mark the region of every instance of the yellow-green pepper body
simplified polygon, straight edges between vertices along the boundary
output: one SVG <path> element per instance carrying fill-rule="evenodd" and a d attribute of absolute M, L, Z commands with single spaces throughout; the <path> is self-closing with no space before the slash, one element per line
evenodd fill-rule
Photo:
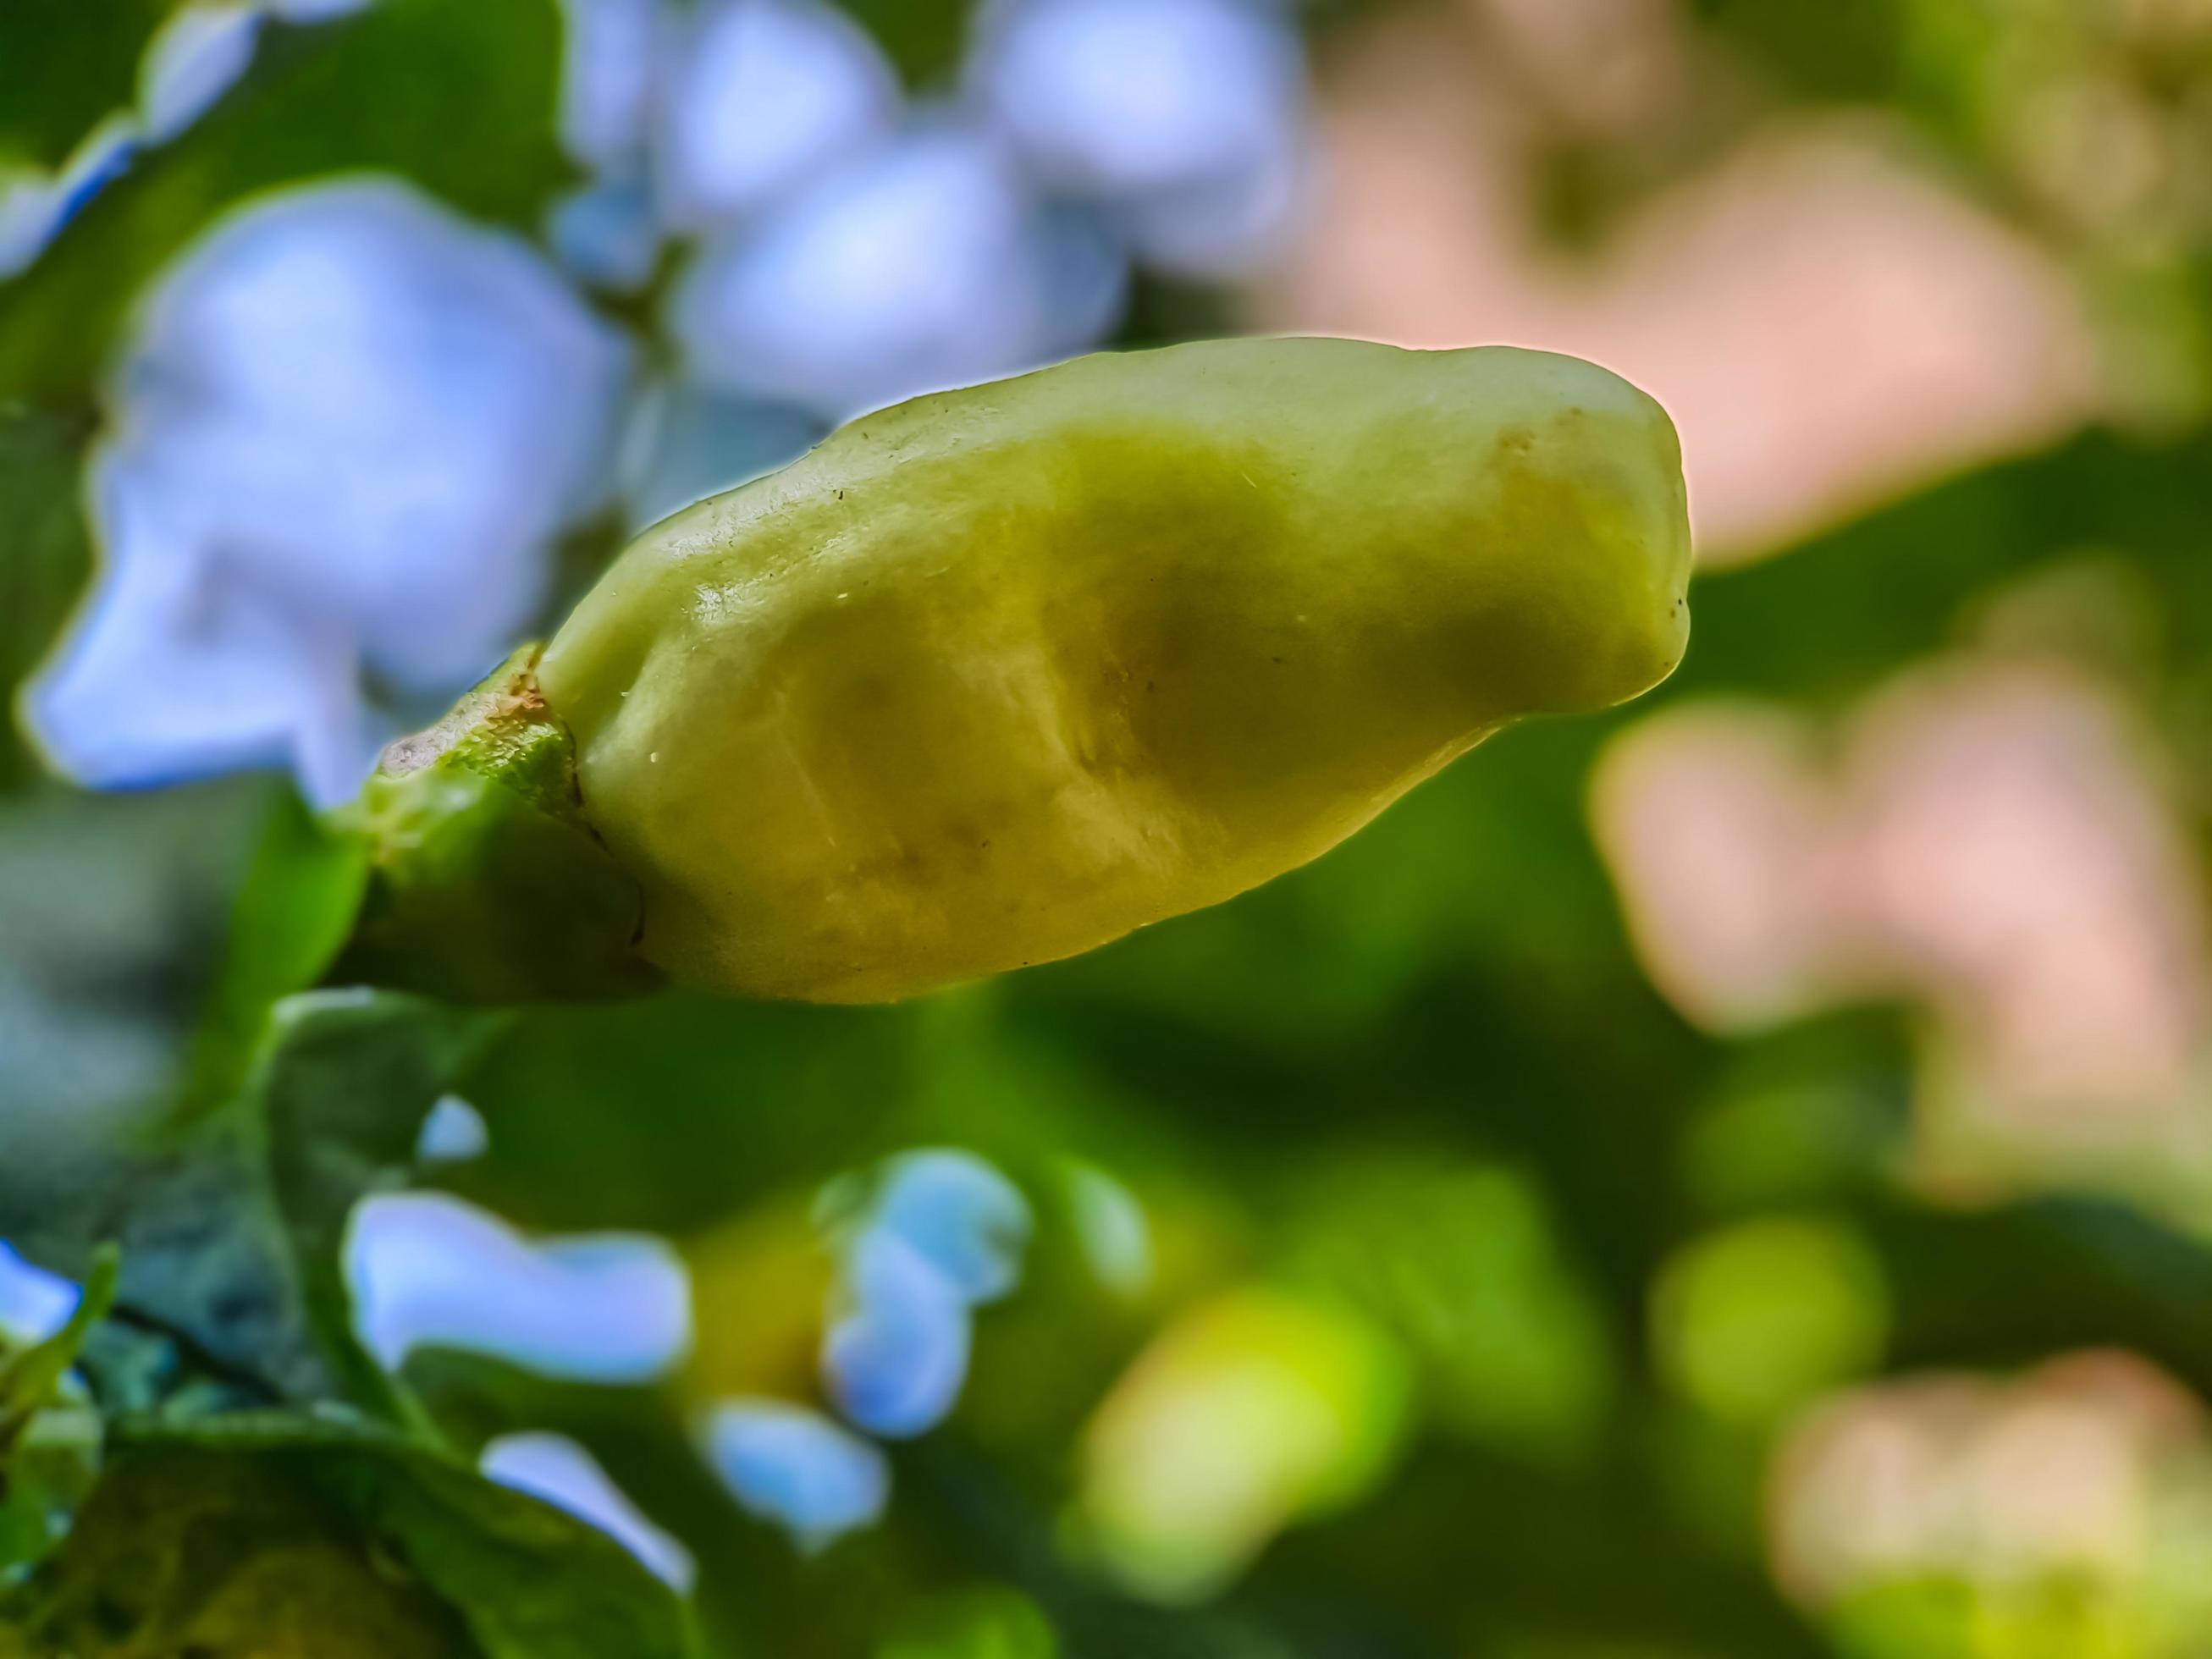
<path fill-rule="evenodd" d="M 1626 382 L 1574 359 L 1500 348 L 1426 354 L 1342 340 L 1237 340 L 1084 359 L 1018 379 L 918 399 L 854 422 L 784 471 L 688 509 L 644 533 L 583 602 L 535 664 L 536 689 L 573 740 L 579 815 L 643 892 L 636 951 L 674 981 L 816 1001 L 875 1001 L 1081 951 L 1152 921 L 1223 900 L 1318 855 L 1422 779 L 1516 716 L 1610 706 L 1665 678 L 1684 647 L 1689 546 L 1679 447 L 1665 413 Z"/>

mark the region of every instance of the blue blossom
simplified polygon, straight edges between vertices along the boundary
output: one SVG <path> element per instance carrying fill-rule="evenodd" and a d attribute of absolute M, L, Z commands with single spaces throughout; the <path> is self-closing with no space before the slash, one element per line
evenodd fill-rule
<path fill-rule="evenodd" d="M 823 423 L 792 405 L 721 393 L 679 378 L 658 384 L 641 398 L 632 429 L 638 458 L 628 473 L 627 500 L 632 523 L 647 525 L 699 499 L 738 485 L 781 466 L 803 453 L 823 435 Z"/>
<path fill-rule="evenodd" d="M 297 616 L 232 574 L 162 553 L 152 512 L 136 505 L 96 470 L 92 486 L 94 520 L 112 538 L 99 587 L 70 640 L 25 699 L 28 725 L 54 761 L 77 781 L 97 787 L 137 787 L 249 766 L 289 764 L 312 799 L 341 799 L 373 758 L 376 738 L 358 703 L 349 640 L 336 622 Z M 145 520 L 145 533 L 133 538 L 125 527 L 134 519 Z"/>
<path fill-rule="evenodd" d="M 382 1364 L 394 1370 L 417 1346 L 439 1346 L 492 1354 L 548 1374 L 597 1382 L 636 1382 L 663 1375 L 689 1352 L 691 1330 L 690 1279 L 679 1258 L 664 1241 L 645 1236 L 609 1233 L 527 1241 L 500 1218 L 447 1194 L 419 1192 L 373 1196 L 356 1206 L 343 1245 L 343 1265 L 360 1340 Z"/>
<path fill-rule="evenodd" d="M 617 178 L 581 187 L 555 200 L 545 218 L 544 239 L 557 261 L 580 281 L 602 291 L 622 294 L 638 292 L 649 283 L 658 264 L 662 246 L 659 226 L 646 185 L 641 179 Z"/>
<path fill-rule="evenodd" d="M 867 1234 L 891 1236 L 903 1242 L 951 1285 L 963 1301 L 975 1305 L 993 1302 L 1010 1293 L 1020 1279 L 1023 1255 L 1033 1227 L 1031 1208 L 1018 1189 L 993 1165 L 971 1153 L 951 1149 L 931 1149 L 902 1155 L 890 1161 L 868 1214 Z"/>
<path fill-rule="evenodd" d="M 4 1241 L 0 1241 L 0 1337 L 24 1345 L 42 1341 L 59 1331 L 76 1310 L 80 1289 L 67 1279 L 28 1262 Z"/>
<path fill-rule="evenodd" d="M 635 174 L 641 167 L 655 89 L 670 22 L 665 0 L 562 0 L 565 40 L 557 127 L 562 145 L 575 160 L 602 173 Z"/>
<path fill-rule="evenodd" d="M 415 1155 L 418 1164 L 446 1164 L 471 1161 L 485 1154 L 489 1146 L 489 1131 L 481 1115 L 467 1101 L 451 1094 L 441 1097 L 428 1113 L 418 1133 Z"/>
<path fill-rule="evenodd" d="M 672 37 L 656 128 L 659 191 L 662 212 L 672 228 L 694 230 L 720 225 L 759 210 L 830 165 L 888 136 L 896 123 L 901 100 L 896 73 L 874 40 L 849 17 L 811 0 L 719 0 L 687 18 Z"/>
<path fill-rule="evenodd" d="M 698 380 L 736 392 L 787 399 L 833 421 L 912 395 L 1032 367 L 1089 344 L 1109 325 L 1121 305 L 1123 271 L 1111 246 L 1086 225 L 1042 213 L 1006 149 L 987 131 L 949 123 L 917 130 L 862 155 L 751 223 L 709 245 L 676 292 L 667 323 Z"/>
<path fill-rule="evenodd" d="M 840 1290 L 844 1309 L 825 1337 L 823 1371 L 833 1401 L 851 1421 L 884 1437 L 911 1437 L 938 1425 L 955 1406 L 968 1374 L 974 1306 L 1005 1297 L 1017 1285 L 1031 1224 L 1030 1208 L 1018 1189 L 987 1162 L 963 1151 L 933 1149 L 904 1155 L 888 1163 L 860 1215 L 843 1222 Z"/>
<path fill-rule="evenodd" d="M 245 0 L 200 0 L 173 10 L 157 30 L 141 62 L 137 108 L 145 141 L 155 144 L 165 143 L 189 127 L 244 75 L 254 56 L 264 9 Z"/>
<path fill-rule="evenodd" d="M 921 1254 L 893 1232 L 869 1227 L 848 1249 L 842 1288 L 848 1307 L 825 1335 L 822 1369 L 831 1398 L 843 1414 L 860 1427 L 887 1438 L 912 1437 L 936 1426 L 951 1412 L 966 1380 L 972 1327 L 969 1304 L 956 1285 Z"/>
<path fill-rule="evenodd" d="M 94 126 L 55 172 L 20 167 L 0 172 L 0 280 L 28 268 L 82 207 L 127 167 L 141 144 L 141 135 L 135 116 L 116 113 Z"/>
<path fill-rule="evenodd" d="M 724 0 L 665 33 L 664 64 L 641 82 L 658 88 L 654 192 L 671 230 L 705 239 L 664 320 L 693 380 L 735 396 L 791 402 L 830 422 L 906 397 L 1036 366 L 1096 343 L 1121 313 L 1130 258 L 1187 276 L 1215 276 L 1246 270 L 1277 243 L 1297 201 L 1304 169 L 1304 63 L 1297 33 L 1279 10 L 1243 0 L 1015 0 L 988 9 L 962 99 L 943 108 L 904 115 L 882 54 L 845 19 L 807 0 Z"/>
<path fill-rule="evenodd" d="M 362 678 L 441 702 L 489 667 L 521 632 L 544 589 L 552 538 L 604 493 L 629 351 L 525 244 L 469 223 L 399 182 L 354 178 L 268 198 L 223 220 L 168 271 L 144 304 L 92 468 L 92 506 L 103 569 L 87 610 L 29 694 L 33 732 L 65 772 L 103 787 L 155 782 L 252 765 L 289 765 L 319 804 L 349 796 L 400 720 L 368 704 Z"/>
<path fill-rule="evenodd" d="M 879 1449 L 808 1407 L 769 1400 L 731 1400 L 714 1407 L 702 1426 L 702 1449 L 708 1462 L 730 1492 L 749 1512 L 787 1528 L 809 1550 L 818 1549 L 848 1532 L 873 1524 L 883 1514 L 890 1487 L 889 1465 Z"/>
<path fill-rule="evenodd" d="M 990 13 L 973 70 L 977 95 L 1047 189 L 1099 207 L 1143 263 L 1203 278 L 1242 273 L 1273 246 L 1297 201 L 1305 120 L 1303 51 L 1289 20 L 1263 0 L 1017 0 Z"/>
<path fill-rule="evenodd" d="M 686 1547 L 647 1517 L 581 1445 L 558 1433 L 535 1431 L 507 1434 L 486 1443 L 479 1456 L 478 1469 L 487 1479 L 540 1499 L 589 1523 L 622 1544 L 651 1572 L 681 1593 L 688 1593 L 696 1577 L 696 1562 Z"/>

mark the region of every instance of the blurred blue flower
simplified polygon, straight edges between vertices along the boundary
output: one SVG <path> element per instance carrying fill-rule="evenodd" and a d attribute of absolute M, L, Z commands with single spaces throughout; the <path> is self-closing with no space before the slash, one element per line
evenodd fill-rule
<path fill-rule="evenodd" d="M 750 1513 L 785 1527 L 809 1550 L 818 1549 L 848 1531 L 871 1525 L 880 1518 L 888 1499 L 890 1471 L 880 1449 L 810 1408 L 769 1400 L 732 1400 L 711 1410 L 702 1427 L 702 1445 L 708 1462 L 732 1494 Z"/>
<path fill-rule="evenodd" d="M 898 1237 L 949 1283 L 965 1303 L 980 1305 L 1003 1297 L 1020 1282 L 1023 1255 L 1032 1229 L 1031 1208 L 1018 1189 L 989 1163 L 970 1153 L 953 1149 L 929 1149 L 900 1156 L 890 1162 L 869 1212 L 867 1232 Z"/>
<path fill-rule="evenodd" d="M 467 1162 L 481 1157 L 489 1149 L 489 1130 L 481 1115 L 468 1102 L 455 1095 L 441 1096 L 425 1118 L 418 1133 L 415 1153 L 417 1163 L 430 1164 Z"/>
<path fill-rule="evenodd" d="M 129 538 L 124 525 L 137 510 L 94 478 L 95 519 L 113 538 L 99 588 L 73 635 L 25 699 L 27 724 L 58 765 L 81 782 L 100 787 L 137 787 L 273 763 L 291 764 L 313 799 L 341 799 L 373 757 L 376 740 L 358 704 L 352 647 L 341 626 L 289 613 L 239 580 L 177 558 L 136 552 L 153 538 Z"/>
<path fill-rule="evenodd" d="M 962 1151 L 933 1149 L 902 1156 L 889 1163 L 861 1215 L 844 1224 L 840 1291 L 845 1308 L 825 1337 L 823 1371 L 833 1401 L 851 1421 L 885 1438 L 911 1437 L 938 1425 L 951 1410 L 966 1380 L 974 1306 L 1002 1297 L 1017 1285 L 1031 1224 L 1030 1208 L 1018 1189 L 987 1162 Z"/>
<path fill-rule="evenodd" d="M 1036 366 L 1094 342 L 1121 306 L 1123 273 L 1118 256 L 1095 226 L 1042 212 L 1004 147 L 986 131 L 949 123 L 922 128 L 864 154 L 762 216 L 709 245 L 675 292 L 667 323 L 696 379 L 736 392 L 787 399 L 833 421 L 914 395 Z"/>
<path fill-rule="evenodd" d="M 188 128 L 242 76 L 252 62 L 264 9 L 247 0 L 198 0 L 172 11 L 156 32 L 141 61 L 137 108 L 146 143 L 163 143 Z"/>
<path fill-rule="evenodd" d="M 672 34 L 655 136 L 659 201 L 666 222 L 678 231 L 703 229 L 757 211 L 803 181 L 818 177 L 833 163 L 889 134 L 897 119 L 901 99 L 896 72 L 872 39 L 849 17 L 811 0 L 712 0 L 683 21 Z"/>
<path fill-rule="evenodd" d="M 538 1498 L 586 1522 L 623 1545 L 651 1572 L 681 1593 L 688 1593 L 696 1577 L 696 1562 L 686 1547 L 647 1517 L 581 1445 L 558 1433 L 535 1431 L 507 1434 L 486 1443 L 479 1456 L 478 1469 L 487 1479 Z"/>
<path fill-rule="evenodd" d="M 94 126 L 56 171 L 20 167 L 0 171 L 0 280 L 28 268 L 82 207 L 127 167 L 142 143 L 136 117 L 119 112 Z"/>
<path fill-rule="evenodd" d="M 630 434 L 635 453 L 625 471 L 625 495 L 633 525 L 648 524 L 703 497 L 736 486 L 784 465 L 805 451 L 823 434 L 824 424 L 789 404 L 735 397 L 680 380 L 659 383 L 641 398 Z"/>
<path fill-rule="evenodd" d="M 612 131 L 619 124 L 594 112 L 652 102 L 651 189 L 670 231 L 704 240 L 663 318 L 694 381 L 736 397 L 788 402 L 831 422 L 900 398 L 1025 369 L 1096 344 L 1121 313 L 1130 258 L 1186 276 L 1242 273 L 1275 245 L 1299 196 L 1306 112 L 1302 46 L 1287 16 L 1262 0 L 1012 0 L 986 9 L 962 98 L 937 111 L 905 113 L 884 54 L 848 19 L 811 0 L 722 0 L 654 33 L 632 15 L 646 0 L 572 0 L 570 129 Z M 588 147 L 608 181 L 635 188 L 635 137 Z M 613 67 L 594 67 L 592 43 L 615 26 L 589 17 L 599 7 L 622 13 Z M 567 223 L 586 273 L 610 263 Z"/>
<path fill-rule="evenodd" d="M 27 697 L 30 726 L 62 769 L 95 786 L 129 787 L 249 765 L 290 765 L 311 800 L 328 804 L 351 794 L 398 720 L 368 702 L 362 677 L 440 702 L 489 668 L 520 635 L 544 591 L 552 538 L 604 495 L 629 351 L 524 244 L 472 225 L 399 182 L 354 178 L 265 198 L 222 222 L 170 269 L 145 303 L 93 467 L 92 511 L 104 559 L 88 609 Z"/>
<path fill-rule="evenodd" d="M 599 173 L 635 175 L 640 169 L 670 19 L 665 0 L 561 0 L 565 38 L 558 121 L 560 141 L 573 158 Z"/>
<path fill-rule="evenodd" d="M 566 270 L 586 285 L 611 293 L 627 294 L 641 290 L 653 277 L 662 250 L 659 230 L 646 185 L 637 179 L 614 179 L 579 188 L 556 199 L 547 213 L 544 234 L 550 250 Z"/>
<path fill-rule="evenodd" d="M 644 1382 L 665 1373 L 689 1351 L 691 1329 L 690 1281 L 682 1261 L 663 1240 L 640 1235 L 605 1234 L 527 1241 L 497 1217 L 444 1194 L 414 1192 L 372 1196 L 356 1206 L 344 1242 L 343 1264 L 361 1342 L 386 1367 L 395 1369 L 417 1346 L 441 1346 L 498 1356 L 549 1375 L 608 1383 Z"/>
<path fill-rule="evenodd" d="M 1297 200 L 1306 118 L 1303 49 L 1289 19 L 1265 0 L 1014 0 L 988 13 L 973 70 L 977 94 L 1046 190 L 1095 205 L 1109 216 L 1139 261 L 1183 275 L 1208 278 L 1243 273 L 1274 246 Z"/>
<path fill-rule="evenodd" d="M 616 293 L 635 293 L 648 282 L 659 261 L 662 235 L 646 168 L 647 132 L 673 22 L 665 0 L 562 0 L 566 39 L 557 125 L 562 146 L 594 176 L 549 205 L 544 228 L 547 245 L 563 266 L 587 285 Z"/>
<path fill-rule="evenodd" d="M 67 1279 L 28 1262 L 4 1241 L 0 1241 L 0 1335 L 19 1344 L 33 1344 L 46 1340 L 62 1328 L 77 1307 L 80 1289 Z"/>
<path fill-rule="evenodd" d="M 848 1419 L 886 1439 L 911 1437 L 933 1428 L 951 1412 L 964 1383 L 969 1358 L 971 1321 L 969 1304 L 954 1284 L 922 1255 L 894 1233 L 870 1227 L 850 1246 L 844 1259 L 842 1290 L 848 1309 L 825 1334 L 822 1369 L 831 1398 Z"/>

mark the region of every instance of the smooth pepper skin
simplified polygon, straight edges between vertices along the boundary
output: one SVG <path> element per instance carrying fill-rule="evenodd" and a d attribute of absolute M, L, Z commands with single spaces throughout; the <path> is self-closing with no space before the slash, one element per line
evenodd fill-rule
<path fill-rule="evenodd" d="M 1088 950 L 1152 921 L 1221 901 L 1316 857 L 1438 769 L 1516 717 L 1612 706 L 1662 680 L 1684 650 L 1690 546 L 1678 442 L 1658 404 L 1606 370 L 1566 357 L 1499 347 L 1431 353 L 1332 339 L 1232 340 L 1082 359 L 1017 379 L 924 398 L 859 420 L 786 470 L 665 520 L 629 548 L 543 652 L 534 672 L 547 708 L 572 737 L 580 817 L 642 890 L 635 950 L 674 982 L 817 1002 L 875 1002 Z"/>

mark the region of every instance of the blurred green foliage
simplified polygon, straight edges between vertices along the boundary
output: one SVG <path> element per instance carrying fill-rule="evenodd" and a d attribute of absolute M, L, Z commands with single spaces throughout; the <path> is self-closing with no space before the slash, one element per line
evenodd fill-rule
<path fill-rule="evenodd" d="M 92 426 L 88 414 L 73 417 L 36 412 L 0 400 L 0 501 L 9 524 L 7 556 L 0 562 L 0 691 L 9 698 L 35 667 L 76 602 L 90 573 L 91 561 L 76 484 L 79 463 Z M 37 769 L 27 744 L 12 719 L 0 733 L 0 784 L 14 789 L 30 782 Z"/>
<path fill-rule="evenodd" d="M 1932 1209 L 1893 1188 L 1887 1169 L 1911 1093 L 1910 1027 L 1888 1011 L 1848 1012 L 1734 1043 L 1698 1035 L 1667 1008 L 1637 970 L 1583 821 L 1583 782 L 1607 722 L 1534 726 L 1504 737 L 1316 866 L 1237 902 L 1071 962 L 901 1008 L 825 1010 L 684 998 L 518 1012 L 382 1130 L 390 1160 L 430 1093 L 450 1085 L 484 1112 L 494 1151 L 439 1178 L 529 1226 L 562 1230 L 648 1226 L 694 1240 L 888 1152 L 925 1143 L 973 1146 L 1041 1194 L 1071 1154 L 1109 1170 L 1143 1202 L 1161 1261 L 1148 1297 L 1126 1304 L 1079 1270 L 1071 1217 L 1057 1218 L 1016 1301 L 984 1316 L 973 1386 L 953 1428 L 900 1455 L 892 1522 L 809 1563 L 731 1510 L 690 1455 L 680 1399 L 544 1383 L 459 1357 L 416 1362 L 429 1413 L 466 1444 L 516 1427 L 556 1427 L 582 1440 L 647 1510 L 732 1573 L 706 1577 L 701 1610 L 715 1639 L 780 1652 L 865 1653 L 915 1599 L 1003 1582 L 1045 1608 L 1066 1653 L 1109 1653 L 1157 1617 L 1114 1601 L 1054 1557 L 1054 1518 L 1083 1424 L 1166 1309 L 1261 1275 L 1348 1297 L 1407 1345 L 1430 1429 L 1393 1480 L 1352 1511 L 1287 1534 L 1193 1628 L 1191 1653 L 1506 1651 L 1510 1643 L 1661 1644 L 1705 1655 L 1823 1651 L 1778 1601 L 1756 1561 L 1758 1454 L 1669 1404 L 1646 1338 L 1652 1291 L 1667 1263 L 1716 1224 L 1817 1205 L 1850 1224 L 1890 1288 L 1890 1367 L 2009 1367 L 2073 1347 L 2124 1346 L 2212 1391 L 2212 1249 L 2129 1208 L 2090 1196 L 2022 1200 L 1972 1212 Z M 2212 595 L 2197 550 L 2212 449 L 2092 438 L 1941 488 L 1758 568 L 1703 582 L 1697 648 L 1666 699 L 1720 687 L 1833 708 L 1946 643 L 1992 583 L 2069 556 L 2091 530 L 2159 593 L 2177 678 L 2203 659 Z M 56 891 L 96 925 L 126 842 L 89 845 Z M 212 984 L 211 940 L 185 940 L 176 973 Z M 742 1283 L 719 1301 L 702 1284 L 702 1323 L 747 1316 Z M 165 836 L 161 802 L 109 804 Z M 345 1066 L 302 1101 L 338 1111 Z M 1963 1653 L 1941 1643 L 1845 1650 Z"/>
<path fill-rule="evenodd" d="M 1913 1012 L 1856 1006 L 1729 1041 L 1689 1025 L 1645 980 L 1584 821 L 1592 759 L 1638 709 L 1508 733 L 1307 871 L 1083 958 L 898 1008 L 819 1010 L 678 997 L 466 1019 L 399 1000 L 308 994 L 357 876 L 265 781 L 92 800 L 45 781 L 12 732 L 0 755 L 0 1234 L 76 1273 L 101 1237 L 125 1244 L 121 1311 L 83 1370 L 111 1412 L 107 1474 L 55 1558 L 0 1525 L 0 1654 L 333 1652 L 341 1626 L 372 1653 L 877 1655 L 887 1659 L 1984 1659 L 2170 1654 L 2081 1588 L 2034 1586 L 1996 1606 L 1954 1578 L 1887 1584 L 1814 1620 L 1777 1588 L 1758 1531 L 1774 1424 L 1811 1394 L 1874 1371 L 2007 1370 L 2081 1347 L 2125 1348 L 2212 1396 L 2212 1255 L 2201 1230 L 2086 1190 L 1944 1208 L 1894 1179 L 1917 1091 Z M 76 465 L 131 295 L 215 211 L 258 189 L 333 168 L 397 167 L 477 216 L 526 227 L 568 173 L 550 136 L 556 14 L 544 0 L 390 0 L 328 30 L 280 30 L 237 95 L 100 200 L 0 301 L 0 679 L 10 696 L 75 601 L 88 565 Z M 1726 691 L 1832 715 L 1962 637 L 1995 590 L 2093 556 L 2141 588 L 2159 633 L 2129 664 L 2201 840 L 2212 749 L 2212 438 L 2193 428 L 2156 438 L 2105 431 L 1938 486 L 1698 588 L 1692 653 L 1652 707 Z M 981 1316 L 973 1382 L 949 1429 L 897 1450 L 888 1522 L 810 1558 L 734 1508 L 694 1454 L 690 1419 L 715 1341 L 769 1302 L 747 1229 L 784 1224 L 825 1181 L 918 1145 L 973 1147 L 1013 1175 L 1042 1212 L 1024 1290 Z M 1171 1613 L 1115 1590 L 1068 1526 L 1085 1431 L 1126 1370 L 1185 1311 L 1255 1286 L 1322 1300 L 1403 1352 L 1413 1425 L 1389 1474 L 1357 1502 L 1286 1528 L 1217 1600 Z M 675 1238 L 697 1273 L 702 1373 L 661 1388 L 586 1388 L 434 1352 L 386 1380 L 349 1340 L 335 1247 L 349 1203 L 407 1170 L 422 1111 L 451 1091 L 483 1111 L 491 1152 L 434 1178 L 533 1229 L 650 1228 Z M 1881 100 L 1921 121 L 2002 194 L 1966 84 L 1988 43 L 1972 7 L 1708 0 L 1698 14 L 1798 97 Z M 21 0 L 0 10 L 0 150 L 52 162 L 127 90 L 155 7 Z M 570 1433 L 702 1563 L 696 1620 L 604 1538 L 472 1475 L 465 1455 L 521 1427 Z M 1126 1187 L 1146 1218 L 1149 1279 L 1117 1287 L 1091 1268 L 1070 1159 Z M 919 85 L 943 77 L 957 11 L 863 6 Z M 1218 325 L 1206 295 L 1144 291 L 1133 339 Z"/>
<path fill-rule="evenodd" d="M 0 43 L 0 164 L 28 163 L 49 168 L 57 167 L 96 123 L 135 97 L 143 49 L 160 21 L 171 9 L 171 0 L 19 0 L 9 7 Z"/>
<path fill-rule="evenodd" d="M 0 1654 L 40 1656 L 244 1651 L 278 1654 L 480 1656 L 480 1659 L 633 1655 L 641 1659 L 678 1659 L 696 1650 L 684 1616 L 622 1547 L 568 1516 L 483 1481 L 471 1468 L 369 1430 L 235 1413 L 193 1431 L 119 1425 L 112 1434 L 112 1468 L 47 1571 L 33 1581 L 14 1625 L 0 1626 Z"/>
<path fill-rule="evenodd" d="M 1867 100 L 1893 95 L 1904 61 L 1912 0 L 1844 0 L 1825 6 L 1762 4 L 1759 0 L 1695 0 L 1695 12 L 1714 31 L 1740 42 L 1784 78 L 1796 94 L 1822 99 Z"/>

